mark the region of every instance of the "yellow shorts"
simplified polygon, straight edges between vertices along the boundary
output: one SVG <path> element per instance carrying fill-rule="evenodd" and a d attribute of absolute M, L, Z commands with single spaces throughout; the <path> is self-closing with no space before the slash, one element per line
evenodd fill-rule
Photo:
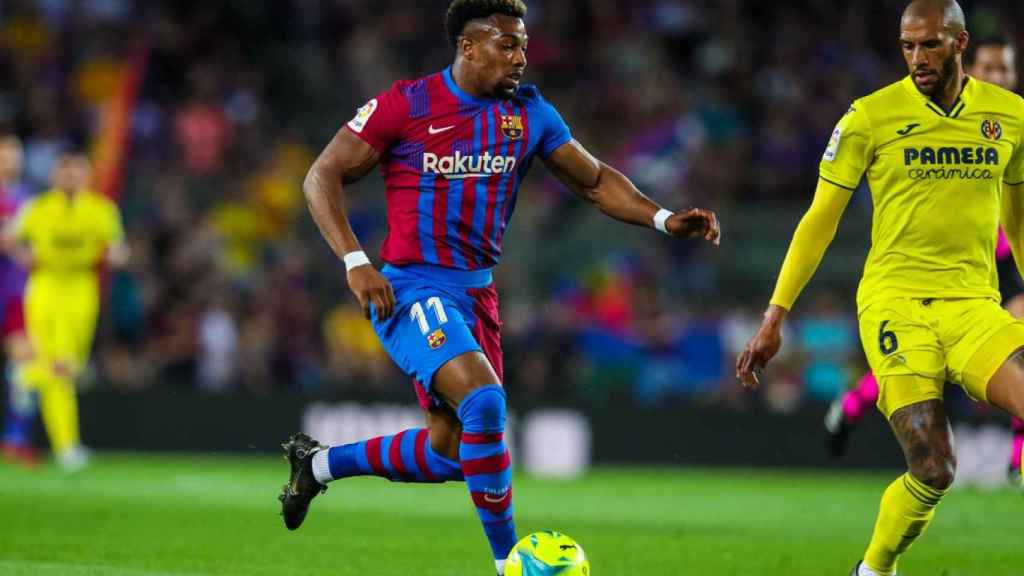
<path fill-rule="evenodd" d="M 897 409 L 927 400 L 942 399 L 945 382 L 952 382 L 963 387 L 974 400 L 987 401 L 988 382 L 1005 360 L 1024 346 L 1024 323 L 1015 319 L 993 299 L 925 299 L 895 298 L 877 302 L 861 312 L 859 319 L 861 341 L 869 363 L 879 383 L 878 409 L 889 419 Z"/>
<path fill-rule="evenodd" d="M 95 275 L 61 276 L 33 273 L 26 284 L 24 303 L 26 329 L 37 357 L 46 362 L 62 361 L 78 369 L 87 364 L 94 337 L 99 309 L 99 287 Z"/>

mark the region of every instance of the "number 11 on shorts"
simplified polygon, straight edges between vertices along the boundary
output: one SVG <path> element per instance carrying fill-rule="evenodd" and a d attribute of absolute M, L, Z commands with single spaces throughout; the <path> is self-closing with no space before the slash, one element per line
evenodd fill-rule
<path fill-rule="evenodd" d="M 411 306 L 410 313 L 410 317 L 412 321 L 417 323 L 422 335 L 427 336 L 430 329 L 425 310 L 421 302 L 416 302 Z M 432 309 L 437 320 L 439 327 L 449 321 L 440 299 L 435 296 L 426 300 L 426 309 Z"/>

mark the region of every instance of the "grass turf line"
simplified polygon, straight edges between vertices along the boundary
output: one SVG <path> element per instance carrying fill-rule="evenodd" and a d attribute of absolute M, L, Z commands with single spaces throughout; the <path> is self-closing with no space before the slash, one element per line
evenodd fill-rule
<path fill-rule="evenodd" d="M 188 576 L 204 574 L 261 576 L 298 574 L 457 576 L 490 573 L 489 551 L 462 483 L 405 486 L 374 478 L 339 481 L 315 502 L 305 525 L 294 534 L 282 527 L 276 496 L 287 475 L 287 464 L 279 458 L 100 454 L 92 468 L 69 478 L 50 468 L 32 472 L 3 467 L 0 475 L 0 574 L 63 575 Z M 574 536 L 586 549 L 596 575 L 661 574 L 764 574 L 815 575 L 846 572 L 866 546 L 881 493 L 895 474 L 857 474 L 740 470 L 657 470 L 600 468 L 580 481 L 543 481 L 520 476 L 515 479 L 515 504 L 519 533 L 552 527 Z M 956 491 L 947 496 L 931 529 L 901 563 L 901 576 L 1011 575 L 1020 573 L 1020 519 L 1024 503 L 1019 493 Z"/>

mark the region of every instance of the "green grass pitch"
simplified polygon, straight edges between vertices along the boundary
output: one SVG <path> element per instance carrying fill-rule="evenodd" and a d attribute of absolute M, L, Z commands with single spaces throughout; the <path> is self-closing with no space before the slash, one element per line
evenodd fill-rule
<path fill-rule="evenodd" d="M 491 576 L 489 551 L 462 484 L 404 485 L 371 478 L 337 482 L 316 501 L 302 529 L 288 533 L 278 516 L 277 494 L 286 477 L 286 462 L 268 457 L 119 455 L 100 454 L 92 468 L 70 478 L 47 468 L 35 472 L 0 467 L 0 575 L 246 575 Z M 598 469 L 583 480 L 559 482 L 516 477 L 515 503 L 520 534 L 549 527 L 574 536 L 589 554 L 595 576 L 670 575 L 846 575 L 868 540 L 880 494 L 893 475 L 764 471 Z M 1011 490 L 985 493 L 959 489 L 947 497 L 933 526 L 901 563 L 901 576 L 1024 575 L 1024 497 Z"/>

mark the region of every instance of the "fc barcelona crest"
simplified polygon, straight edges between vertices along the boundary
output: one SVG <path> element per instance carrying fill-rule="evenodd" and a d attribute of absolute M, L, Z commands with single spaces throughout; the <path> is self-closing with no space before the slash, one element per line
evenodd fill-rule
<path fill-rule="evenodd" d="M 435 350 L 443 346 L 446 342 L 446 336 L 444 332 L 439 328 L 427 336 L 428 347 L 429 346 L 431 350 Z"/>
<path fill-rule="evenodd" d="M 505 137 L 512 140 L 517 140 L 521 138 L 524 132 L 524 128 L 521 115 L 503 115 L 501 118 L 501 130 Z"/>
<path fill-rule="evenodd" d="M 1003 130 L 1001 125 L 998 121 L 988 120 L 984 120 L 981 125 L 981 132 L 986 139 L 993 140 L 1000 140 L 1003 134 Z"/>

